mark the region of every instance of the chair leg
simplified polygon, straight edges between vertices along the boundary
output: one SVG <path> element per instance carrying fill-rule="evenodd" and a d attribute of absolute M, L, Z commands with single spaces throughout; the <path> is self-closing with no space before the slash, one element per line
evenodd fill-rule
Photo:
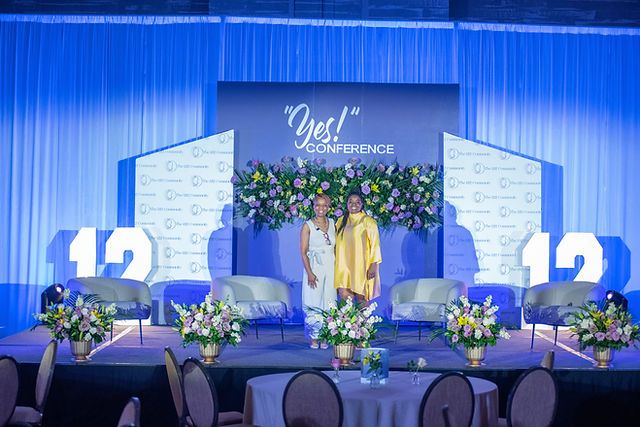
<path fill-rule="evenodd" d="M 554 342 L 554 347 L 557 343 L 558 329 L 558 325 L 554 326 L 555 333 Z"/>
<path fill-rule="evenodd" d="M 280 323 L 281 335 L 281 339 L 283 343 L 284 341 L 284 327 L 283 320 L 284 319 L 280 318 Z"/>
<path fill-rule="evenodd" d="M 395 326 L 394 339 L 394 343 L 397 343 L 398 332 L 399 326 L 399 320 L 397 320 Z"/>
<path fill-rule="evenodd" d="M 532 328 L 531 342 L 530 349 L 534 348 L 533 347 L 534 338 L 535 330 L 535 323 L 534 325 L 533 323 Z"/>
<path fill-rule="evenodd" d="M 143 345 L 143 341 L 142 326 L 142 319 L 139 319 L 139 330 L 140 344 Z"/>
<path fill-rule="evenodd" d="M 419 341 L 421 340 L 422 330 L 422 322 L 419 321 L 418 323 L 419 329 Z"/>
<path fill-rule="evenodd" d="M 257 320 L 254 320 L 254 324 L 255 330 L 256 339 L 260 338 L 259 337 L 258 334 L 258 324 Z"/>

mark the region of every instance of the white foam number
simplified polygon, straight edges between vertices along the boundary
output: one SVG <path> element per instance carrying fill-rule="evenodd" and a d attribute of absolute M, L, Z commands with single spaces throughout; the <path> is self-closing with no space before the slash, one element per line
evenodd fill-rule
<path fill-rule="evenodd" d="M 133 259 L 120 277 L 144 281 L 151 270 L 152 265 L 152 243 L 142 228 L 131 228 L 116 228 L 106 242 L 105 255 L 105 263 L 123 263 L 125 251 L 130 250 L 133 254 Z M 96 255 L 97 249 L 96 228 L 92 227 L 80 228 L 77 235 L 71 243 L 70 248 L 69 260 L 77 263 L 76 277 L 87 277 L 96 276 L 97 259 Z"/>
<path fill-rule="evenodd" d="M 583 256 L 584 264 L 573 281 L 581 281 L 598 282 L 603 275 L 603 249 L 593 233 L 581 233 L 571 232 L 565 234 L 556 248 L 556 268 L 574 268 L 576 256 Z M 530 267 L 530 280 L 529 287 L 549 281 L 549 268 L 550 240 L 549 233 L 534 233 L 525 246 L 522 253 L 523 265 Z"/>

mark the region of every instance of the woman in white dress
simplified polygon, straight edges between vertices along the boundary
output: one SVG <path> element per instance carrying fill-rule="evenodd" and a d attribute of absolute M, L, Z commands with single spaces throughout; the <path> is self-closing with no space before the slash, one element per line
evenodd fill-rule
<path fill-rule="evenodd" d="M 300 241 L 300 247 L 304 270 L 302 285 L 302 303 L 305 316 L 305 331 L 310 341 L 310 347 L 326 349 L 328 347 L 327 343 L 318 343 L 318 334 L 322 320 L 321 316 L 308 308 L 319 308 L 324 310 L 328 309 L 330 303 L 335 303 L 337 294 L 334 286 L 335 242 L 335 221 L 326 217 L 331 201 L 326 194 L 317 194 L 313 201 L 313 206 L 315 217 L 305 222 L 302 227 Z"/>

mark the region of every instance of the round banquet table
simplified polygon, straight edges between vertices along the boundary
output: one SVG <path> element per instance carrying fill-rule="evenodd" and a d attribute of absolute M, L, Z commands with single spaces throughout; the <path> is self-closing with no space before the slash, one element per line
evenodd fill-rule
<path fill-rule="evenodd" d="M 421 400 L 427 388 L 440 374 L 435 373 L 420 373 L 420 385 L 411 385 L 412 373 L 391 371 L 386 383 L 375 389 L 371 389 L 368 384 L 360 384 L 360 371 L 340 371 L 340 381 L 337 386 L 343 401 L 344 413 L 344 427 L 364 426 L 369 427 L 377 426 L 386 427 L 414 427 L 418 425 L 418 416 Z M 283 427 L 282 402 L 285 386 L 295 373 L 285 373 L 255 377 L 247 381 L 244 409 L 244 422 L 264 427 Z M 468 377 L 472 385 L 475 397 L 475 406 L 472 427 L 495 427 L 498 422 L 498 389 L 495 383 L 478 378 Z M 332 378 L 334 372 L 323 372 Z"/>

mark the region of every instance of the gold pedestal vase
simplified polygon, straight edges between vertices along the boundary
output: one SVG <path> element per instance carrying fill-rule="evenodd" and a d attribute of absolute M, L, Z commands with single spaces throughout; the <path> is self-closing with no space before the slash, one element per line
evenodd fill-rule
<path fill-rule="evenodd" d="M 200 342 L 199 347 L 200 355 L 205 363 L 213 364 L 214 363 L 220 363 L 216 359 L 221 354 L 222 348 L 220 344 L 214 343 L 210 343 L 206 345 L 201 344 Z"/>
<path fill-rule="evenodd" d="M 468 361 L 468 367 L 478 367 L 482 365 L 482 361 L 484 360 L 486 352 L 486 346 L 480 346 L 476 347 L 465 347 L 465 355 Z"/>
<path fill-rule="evenodd" d="M 73 356 L 73 360 L 77 362 L 83 362 L 89 360 L 88 355 L 90 354 L 92 345 L 92 341 L 87 341 L 83 340 L 81 341 L 70 341 L 71 352 Z"/>
<path fill-rule="evenodd" d="M 614 349 L 607 347 L 602 348 L 600 347 L 593 347 L 593 355 L 596 362 L 596 367 L 601 368 L 609 368 L 611 364 L 613 357 Z"/>
<path fill-rule="evenodd" d="M 339 359 L 341 366 L 347 366 L 352 364 L 352 360 L 354 356 L 355 349 L 355 345 L 350 343 L 345 344 L 338 344 L 334 345 L 334 354 L 335 358 Z"/>

